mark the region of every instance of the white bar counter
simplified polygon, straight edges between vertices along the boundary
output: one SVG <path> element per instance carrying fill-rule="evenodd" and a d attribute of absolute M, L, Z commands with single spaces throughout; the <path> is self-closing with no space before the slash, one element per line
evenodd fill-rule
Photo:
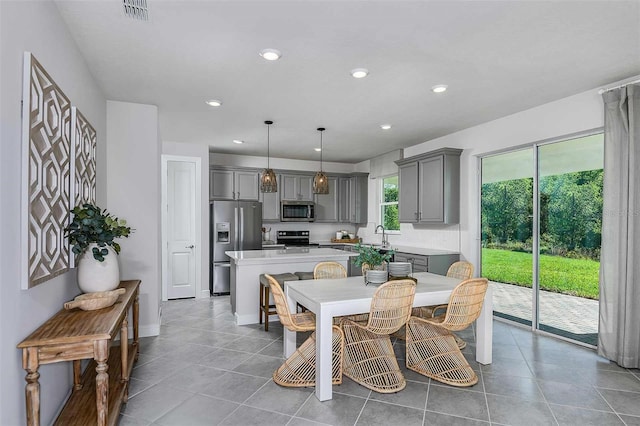
<path fill-rule="evenodd" d="M 259 323 L 259 294 L 260 288 L 259 275 L 265 273 L 275 274 L 301 272 L 312 272 L 316 264 L 323 261 L 335 261 L 347 268 L 349 258 L 358 254 L 341 250 L 326 248 L 291 248 L 283 250 L 266 250 L 228 251 L 224 253 L 231 259 L 230 284 L 230 298 L 235 320 L 238 325 Z"/>

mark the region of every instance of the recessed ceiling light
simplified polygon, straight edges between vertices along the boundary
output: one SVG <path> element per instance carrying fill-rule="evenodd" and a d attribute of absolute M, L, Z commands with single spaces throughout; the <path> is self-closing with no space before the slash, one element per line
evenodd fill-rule
<path fill-rule="evenodd" d="M 384 124 L 380 125 L 380 128 L 384 130 L 386 130 L 391 129 L 392 125 L 390 124 Z"/>
<path fill-rule="evenodd" d="M 279 59 L 282 55 L 280 51 L 275 49 L 269 49 L 264 49 L 259 53 L 265 60 L 274 61 Z"/>
<path fill-rule="evenodd" d="M 234 139 L 233 142 L 233 143 L 238 144 L 242 144 L 245 142 L 241 140 Z"/>
<path fill-rule="evenodd" d="M 314 151 L 319 152 L 321 152 L 322 149 L 320 148 L 314 148 Z"/>
<path fill-rule="evenodd" d="M 441 93 L 446 91 L 448 87 L 447 85 L 441 84 L 439 85 L 437 85 L 433 86 L 431 90 L 435 93 Z"/>
<path fill-rule="evenodd" d="M 222 102 L 219 100 L 214 99 L 206 101 L 206 104 L 213 107 L 218 107 L 222 105 Z"/>
<path fill-rule="evenodd" d="M 351 71 L 351 75 L 355 78 L 363 78 L 367 76 L 369 72 L 367 69 L 363 68 L 357 68 L 352 70 Z"/>

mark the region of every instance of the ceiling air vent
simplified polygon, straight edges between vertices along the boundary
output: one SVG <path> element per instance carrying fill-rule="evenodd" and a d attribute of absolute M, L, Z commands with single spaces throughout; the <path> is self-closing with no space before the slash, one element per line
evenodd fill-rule
<path fill-rule="evenodd" d="M 149 20 L 149 16 L 147 0 L 123 0 L 123 4 L 125 15 L 133 19 L 147 21 Z"/>

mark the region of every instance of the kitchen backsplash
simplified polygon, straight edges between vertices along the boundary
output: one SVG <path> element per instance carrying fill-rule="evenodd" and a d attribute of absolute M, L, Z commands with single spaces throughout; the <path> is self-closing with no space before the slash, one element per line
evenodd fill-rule
<path fill-rule="evenodd" d="M 430 227 L 421 227 L 410 224 L 401 224 L 399 234 L 388 234 L 388 240 L 391 245 L 399 245 L 413 247 L 429 248 L 447 250 L 460 252 L 460 224 L 446 226 Z M 374 233 L 376 224 L 371 222 L 365 227 L 360 227 L 357 231 L 358 236 L 362 238 L 364 242 L 375 243 L 380 243 L 383 235 Z"/>
<path fill-rule="evenodd" d="M 310 233 L 310 242 L 325 242 L 329 241 L 336 236 L 336 231 L 345 229 L 349 232 L 355 232 L 355 228 L 353 225 L 340 223 L 316 223 L 296 222 L 294 223 L 267 223 L 263 224 L 263 227 L 270 231 L 270 237 L 274 242 L 277 238 L 277 231 L 282 230 L 308 230 Z"/>

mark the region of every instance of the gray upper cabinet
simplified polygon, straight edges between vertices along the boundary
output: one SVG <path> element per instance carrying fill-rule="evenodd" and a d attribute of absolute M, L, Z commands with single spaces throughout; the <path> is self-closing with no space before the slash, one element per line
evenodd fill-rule
<path fill-rule="evenodd" d="M 283 174 L 281 177 L 281 183 L 282 187 L 281 200 L 294 200 L 313 201 L 313 193 L 312 188 L 313 176 L 301 175 L 295 175 Z"/>
<path fill-rule="evenodd" d="M 338 206 L 339 202 L 338 185 L 338 178 L 330 176 L 328 177 L 329 189 L 329 194 L 316 194 L 315 199 L 316 207 L 315 205 L 316 222 L 331 222 L 333 223 L 338 222 Z"/>
<path fill-rule="evenodd" d="M 253 200 L 257 201 L 259 197 L 259 173 L 256 171 L 242 170 L 232 170 L 210 169 L 210 199 L 241 200 Z"/>
<path fill-rule="evenodd" d="M 339 202 L 338 205 L 339 213 L 338 217 L 338 221 L 344 223 L 350 223 L 351 215 L 351 177 L 339 177 L 338 180 Z"/>
<path fill-rule="evenodd" d="M 459 222 L 460 157 L 462 150 L 449 148 L 445 148 L 413 157 L 396 161 L 399 167 L 399 221 L 405 223 L 436 224 L 454 224 Z"/>
<path fill-rule="evenodd" d="M 339 222 L 357 224 L 362 223 L 366 223 L 368 218 L 368 175 L 364 174 L 347 177 L 341 177 L 338 179 L 339 195 L 339 212 L 338 216 Z"/>
<path fill-rule="evenodd" d="M 351 178 L 351 218 L 350 222 L 356 224 L 367 223 L 368 217 L 368 175 L 364 174 L 362 175 L 356 175 Z"/>
<path fill-rule="evenodd" d="M 272 193 L 260 193 L 259 197 L 259 201 L 263 203 L 263 222 L 280 222 L 280 191 L 282 191 L 280 175 L 277 175 L 276 177 L 278 184 L 278 192 Z"/>

